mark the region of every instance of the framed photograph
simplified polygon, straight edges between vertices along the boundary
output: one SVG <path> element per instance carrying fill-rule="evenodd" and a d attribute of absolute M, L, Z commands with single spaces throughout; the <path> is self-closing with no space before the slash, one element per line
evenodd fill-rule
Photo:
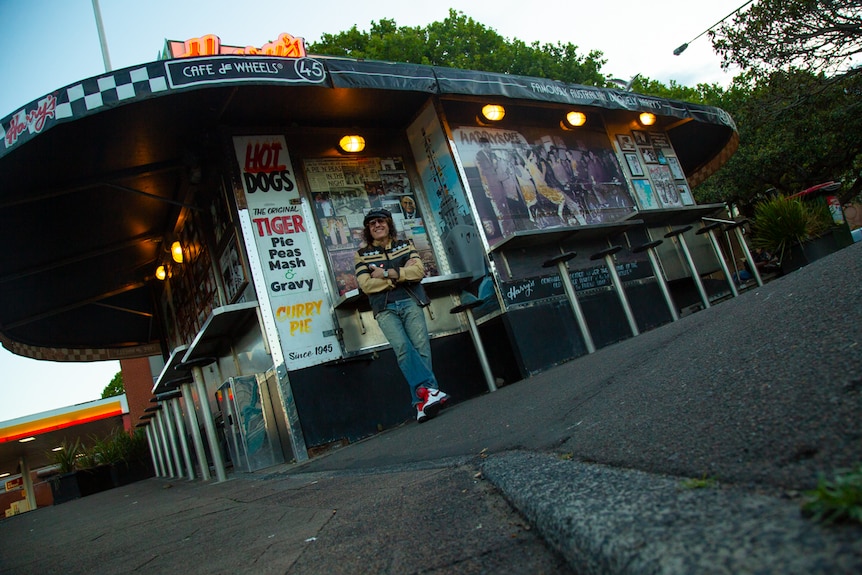
<path fill-rule="evenodd" d="M 620 147 L 621 151 L 635 151 L 636 149 L 635 143 L 633 139 L 630 135 L 624 134 L 617 134 L 616 137 Z"/>
<path fill-rule="evenodd" d="M 650 164 L 657 164 L 659 161 L 658 156 L 656 152 L 653 148 L 640 148 L 641 154 L 645 163 Z"/>
<path fill-rule="evenodd" d="M 650 165 L 647 170 L 653 186 L 656 195 L 664 207 L 678 207 L 682 205 L 676 185 L 671 175 L 669 168 L 665 165 Z"/>
<path fill-rule="evenodd" d="M 694 201 L 690 191 L 686 184 L 677 184 L 677 189 L 681 200 L 683 205 L 686 206 L 694 205 Z"/>
<path fill-rule="evenodd" d="M 660 202 L 654 193 L 650 181 L 643 179 L 633 180 L 632 183 L 634 187 L 636 200 L 642 210 L 658 209 L 662 207 Z"/>
<path fill-rule="evenodd" d="M 632 130 L 632 134 L 634 138 L 635 142 L 638 146 L 649 146 L 650 142 L 647 133 L 643 131 L 637 130 Z"/>
<path fill-rule="evenodd" d="M 676 179 L 685 179 L 685 176 L 677 157 L 667 156 L 666 158 L 668 167 L 670 168 L 672 176 Z"/>
<path fill-rule="evenodd" d="M 670 148 L 669 142 L 665 133 L 661 132 L 649 132 L 649 136 L 652 146 L 659 148 Z"/>
<path fill-rule="evenodd" d="M 644 177 L 644 172 L 638 156 L 636 153 L 625 153 L 624 156 L 631 175 L 634 177 Z"/>
<path fill-rule="evenodd" d="M 662 165 L 666 165 L 667 164 L 667 160 L 665 155 L 663 151 L 659 148 L 654 148 L 658 161 L 658 163 Z"/>
<path fill-rule="evenodd" d="M 226 298 L 228 303 L 233 303 L 242 291 L 247 283 L 247 278 L 244 267 L 237 251 L 236 238 L 234 235 L 230 240 L 220 259 L 220 268 L 224 285 Z"/>

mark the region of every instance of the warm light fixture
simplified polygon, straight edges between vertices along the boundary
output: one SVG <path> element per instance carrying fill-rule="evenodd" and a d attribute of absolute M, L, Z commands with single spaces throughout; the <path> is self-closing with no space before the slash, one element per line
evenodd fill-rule
<path fill-rule="evenodd" d="M 37 438 L 34 436 L 30 436 L 30 437 L 24 438 L 17 440 L 21 443 L 24 443 L 33 441 Z"/>
<path fill-rule="evenodd" d="M 586 121 L 586 116 L 583 112 L 575 111 L 571 111 L 566 114 L 566 122 L 571 126 L 575 127 L 579 127 L 584 125 Z"/>
<path fill-rule="evenodd" d="M 181 243 L 178 241 L 174 241 L 171 245 L 171 255 L 173 260 L 177 263 L 183 263 L 183 249 Z"/>
<path fill-rule="evenodd" d="M 63 450 L 64 448 L 61 446 L 59 446 L 54 448 L 50 451 L 54 452 L 58 452 Z"/>
<path fill-rule="evenodd" d="M 155 276 L 158 280 L 163 281 L 166 279 L 167 275 L 167 271 L 165 265 L 161 265 L 157 267 L 155 272 Z"/>
<path fill-rule="evenodd" d="M 482 109 L 482 115 L 486 120 L 494 122 L 502 120 L 505 115 L 505 110 L 503 106 L 491 104 L 486 104 Z"/>
<path fill-rule="evenodd" d="M 648 112 L 644 112 L 640 114 L 639 119 L 640 123 L 645 126 L 650 126 L 656 123 L 656 116 L 653 114 Z"/>
<path fill-rule="evenodd" d="M 5 472 L 1 474 L 0 473 L 0 478 L 4 478 L 9 476 L 12 474 L 9 472 Z"/>
<path fill-rule="evenodd" d="M 339 142 L 339 147 L 344 151 L 350 153 L 355 153 L 363 151 L 366 145 L 365 138 L 359 135 L 344 135 Z"/>

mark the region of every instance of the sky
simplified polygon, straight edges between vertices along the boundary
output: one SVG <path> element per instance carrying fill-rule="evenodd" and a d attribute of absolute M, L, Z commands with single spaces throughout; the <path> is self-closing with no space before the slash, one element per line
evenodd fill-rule
<path fill-rule="evenodd" d="M 611 2 L 572 0 L 545 0 L 539 4 L 520 0 L 444 0 L 440 2 L 406 2 L 402 0 L 315 0 L 311 2 L 211 0 L 98 0 L 111 68 L 115 70 L 157 60 L 166 39 L 181 40 L 215 33 L 225 45 L 260 46 L 285 32 L 313 43 L 325 33 L 333 34 L 356 27 L 367 32 L 373 20 L 392 19 L 399 26 L 424 26 L 446 18 L 451 7 L 509 39 L 530 42 L 576 44 L 580 56 L 599 49 L 607 61 L 602 72 L 627 81 L 636 73 L 666 83 L 672 80 L 689 87 L 701 83 L 729 84 L 734 73 L 723 71 L 706 35 L 692 39 L 744 4 L 744 0 L 713 0 L 705 3 L 688 0 L 618 0 Z M 105 71 L 92 0 L 0 0 L 0 118 L 7 116 L 49 92 Z M 98 398 L 119 368 L 119 362 L 63 363 L 29 360 L 0 349 L 0 422 Z M 686 41 L 691 44 L 683 54 L 674 57 L 673 50 Z"/>

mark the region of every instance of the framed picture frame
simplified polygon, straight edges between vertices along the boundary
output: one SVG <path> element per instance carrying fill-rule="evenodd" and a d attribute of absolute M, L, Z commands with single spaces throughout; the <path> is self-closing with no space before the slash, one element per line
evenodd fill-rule
<path fill-rule="evenodd" d="M 227 303 L 233 303 L 242 292 L 247 283 L 247 278 L 244 266 L 237 250 L 236 237 L 232 236 L 223 253 L 220 259 L 220 269 L 223 281 Z"/>
<path fill-rule="evenodd" d="M 677 183 L 677 188 L 681 201 L 684 206 L 690 206 L 695 204 L 693 197 L 687 185 L 682 183 Z"/>
<path fill-rule="evenodd" d="M 632 177 L 644 177 L 644 171 L 637 153 L 631 152 L 633 153 L 625 153 L 624 156 L 627 166 Z"/>
<path fill-rule="evenodd" d="M 635 191 L 635 197 L 639 206 L 643 210 L 659 209 L 663 206 L 654 192 L 650 181 L 645 179 L 631 180 Z"/>
<path fill-rule="evenodd" d="M 630 135 L 626 134 L 617 134 L 616 136 L 619 146 L 622 151 L 635 151 L 636 147 L 634 139 Z"/>
<path fill-rule="evenodd" d="M 640 152 L 645 164 L 657 164 L 659 161 L 658 156 L 655 150 L 651 148 L 640 148 Z"/>
<path fill-rule="evenodd" d="M 632 134 L 635 142 L 637 146 L 650 146 L 650 141 L 647 132 L 640 130 L 632 130 Z"/>
<path fill-rule="evenodd" d="M 680 180 L 685 179 L 685 176 L 680 164 L 678 158 L 671 156 L 667 156 L 666 158 L 668 166 L 674 178 Z"/>
<path fill-rule="evenodd" d="M 666 134 L 662 132 L 649 132 L 649 136 L 652 146 L 659 148 L 669 148 L 671 147 L 667 138 Z"/>

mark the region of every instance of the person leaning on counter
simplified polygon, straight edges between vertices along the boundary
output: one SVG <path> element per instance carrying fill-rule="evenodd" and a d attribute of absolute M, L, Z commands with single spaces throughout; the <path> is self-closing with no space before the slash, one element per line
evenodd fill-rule
<path fill-rule="evenodd" d="M 410 389 L 413 404 L 417 411 L 417 421 L 421 423 L 435 416 L 450 397 L 439 389 L 432 367 L 430 340 L 423 310 L 430 302 L 420 282 L 425 274 L 423 262 L 412 241 L 397 238 L 391 213 L 387 209 L 373 208 L 364 218 L 363 238 L 365 243 L 354 255 L 356 277 L 360 289 L 369 299 L 374 317 L 395 353 L 399 367 Z"/>

